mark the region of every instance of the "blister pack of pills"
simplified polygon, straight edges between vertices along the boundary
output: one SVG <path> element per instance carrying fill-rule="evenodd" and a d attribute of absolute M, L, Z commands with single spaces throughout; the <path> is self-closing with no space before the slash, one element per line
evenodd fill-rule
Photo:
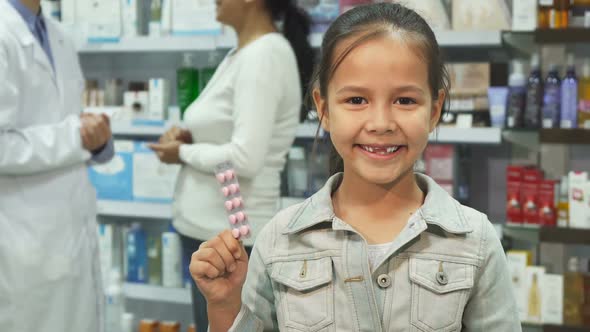
<path fill-rule="evenodd" d="M 251 230 L 248 222 L 248 218 L 245 212 L 244 203 L 241 193 L 238 178 L 234 168 L 231 162 L 228 161 L 215 166 L 215 175 L 217 180 L 221 187 L 221 192 L 225 201 L 224 203 L 224 207 L 227 213 L 230 226 L 232 230 L 232 235 L 237 239 L 246 238 L 250 237 Z"/>

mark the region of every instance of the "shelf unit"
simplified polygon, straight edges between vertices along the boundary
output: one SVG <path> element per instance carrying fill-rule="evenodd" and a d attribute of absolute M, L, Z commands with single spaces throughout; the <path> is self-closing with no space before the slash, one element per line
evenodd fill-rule
<path fill-rule="evenodd" d="M 522 326 L 530 330 L 542 332 L 588 332 L 590 329 L 589 327 L 581 326 L 570 326 L 562 325 L 540 324 L 526 323 L 522 323 Z"/>
<path fill-rule="evenodd" d="M 534 35 L 534 42 L 541 44 L 552 44 L 575 43 L 585 43 L 590 42 L 590 29 L 586 28 L 569 28 L 565 29 L 539 29 L 535 30 Z"/>
<path fill-rule="evenodd" d="M 124 201 L 99 200 L 97 203 L 97 213 L 99 216 L 110 217 L 130 217 L 135 218 L 158 219 L 172 219 L 172 208 L 171 204 L 159 203 L 132 202 Z"/>
<path fill-rule="evenodd" d="M 135 300 L 150 301 L 165 302 L 190 305 L 192 303 L 191 294 L 191 290 L 188 288 L 173 288 L 133 283 L 125 283 L 123 286 L 123 291 L 126 298 Z"/>
<path fill-rule="evenodd" d="M 109 53 L 163 52 L 205 52 L 212 51 L 216 49 L 228 49 L 236 46 L 236 40 L 234 36 L 230 35 L 223 35 L 211 36 L 211 35 L 184 37 L 178 36 L 156 37 L 125 37 L 108 42 L 96 43 L 86 43 L 80 46 L 78 50 L 82 54 Z M 435 31 L 438 42 L 441 47 L 466 47 L 471 48 L 476 47 L 480 48 L 485 47 L 502 47 L 502 32 L 498 30 L 492 30 L 490 31 Z M 323 33 L 314 33 L 309 36 L 310 44 L 315 48 L 320 48 L 323 37 Z"/>
<path fill-rule="evenodd" d="M 539 141 L 542 143 L 565 144 L 590 144 L 590 129 L 541 129 L 539 132 Z"/>
<path fill-rule="evenodd" d="M 430 142 L 434 143 L 457 144 L 500 144 L 502 141 L 502 128 L 465 128 L 447 127 L 441 126 L 432 133 L 430 137 Z"/>
<path fill-rule="evenodd" d="M 506 225 L 504 228 L 504 235 L 521 240 L 527 241 L 533 243 L 537 243 L 541 242 L 550 243 L 577 244 L 584 245 L 590 245 L 590 229 L 565 228 L 557 227 L 530 227 L 511 225 Z"/>

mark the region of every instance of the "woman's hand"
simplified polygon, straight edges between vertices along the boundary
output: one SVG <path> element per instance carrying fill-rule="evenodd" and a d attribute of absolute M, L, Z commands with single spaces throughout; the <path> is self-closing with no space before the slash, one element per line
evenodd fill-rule
<path fill-rule="evenodd" d="M 180 147 L 183 143 L 179 141 L 170 141 L 170 142 L 155 144 L 149 144 L 148 147 L 154 151 L 162 162 L 168 164 L 180 164 L 183 162 L 180 160 L 179 151 Z"/>
<path fill-rule="evenodd" d="M 175 141 L 179 141 L 186 144 L 192 144 L 193 142 L 192 134 L 187 130 L 180 128 L 176 126 L 173 126 L 164 133 L 161 137 L 158 143 L 167 143 Z"/>

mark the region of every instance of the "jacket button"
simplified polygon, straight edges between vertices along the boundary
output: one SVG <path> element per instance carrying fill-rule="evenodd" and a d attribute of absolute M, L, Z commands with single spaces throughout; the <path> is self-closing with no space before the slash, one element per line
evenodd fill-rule
<path fill-rule="evenodd" d="M 448 284 L 448 277 L 446 273 L 444 272 L 438 272 L 436 275 L 436 279 L 439 284 L 443 286 Z"/>
<path fill-rule="evenodd" d="M 390 287 L 391 283 L 391 278 L 389 275 L 385 274 L 382 274 L 378 276 L 377 281 L 379 287 L 384 289 Z"/>

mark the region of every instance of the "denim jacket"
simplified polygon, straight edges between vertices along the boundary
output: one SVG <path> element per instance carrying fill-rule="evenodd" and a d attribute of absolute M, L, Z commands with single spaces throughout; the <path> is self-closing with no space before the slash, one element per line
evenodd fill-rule
<path fill-rule="evenodd" d="M 258 235 L 250 260 L 248 274 L 242 295 L 243 305 L 230 330 L 237 332 L 282 331 L 332 332 L 357 331 L 367 332 L 434 331 L 450 332 L 457 331 L 505 332 L 521 331 L 518 315 L 504 252 L 493 227 L 484 214 L 461 205 L 429 177 L 416 173 L 418 184 L 426 194 L 424 205 L 417 211 L 419 218 L 411 218 L 380 263 L 371 271 L 367 256 L 367 244 L 363 237 L 350 226 L 335 216 L 330 196 L 340 183 L 342 175 L 338 174 L 330 178 L 325 187 L 304 202 L 281 211 Z"/>

